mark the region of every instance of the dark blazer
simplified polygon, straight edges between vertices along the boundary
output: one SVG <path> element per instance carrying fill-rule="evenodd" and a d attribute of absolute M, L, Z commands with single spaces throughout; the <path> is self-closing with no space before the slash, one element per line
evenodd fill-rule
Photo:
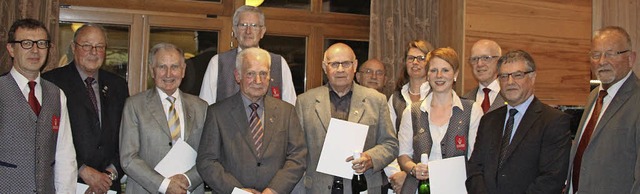
<path fill-rule="evenodd" d="M 491 105 L 490 106 L 489 110 L 486 112 L 490 112 L 499 108 L 505 106 L 505 101 L 501 94 L 498 94 Z M 479 86 L 478 86 L 466 93 L 462 96 L 463 98 L 468 99 L 474 101 L 476 100 L 476 95 L 479 89 Z M 479 106 L 481 103 L 482 102 L 479 102 Z"/>
<path fill-rule="evenodd" d="M 125 175 L 120 166 L 118 140 L 121 117 L 125 101 L 129 94 L 126 80 L 110 72 L 100 69 L 98 73 L 99 96 L 102 116 L 102 122 L 100 123 L 97 115 L 93 109 L 92 103 L 86 92 L 86 86 L 80 75 L 74 62 L 71 63 L 63 67 L 57 68 L 41 75 L 43 78 L 55 84 L 67 94 L 67 104 L 75 149 L 79 168 L 83 165 L 91 167 L 99 171 L 104 171 L 110 164 L 114 164 L 118 171 L 119 177 L 112 186 L 112 189 L 120 190 L 119 178 Z M 83 182 L 81 178 L 77 177 L 79 182 Z"/>
<path fill-rule="evenodd" d="M 473 153 L 467 166 L 468 176 L 466 183 L 468 192 L 474 194 L 482 194 L 487 193 L 500 194 L 542 193 L 547 194 L 560 193 L 565 183 L 571 144 L 569 125 L 570 116 L 544 104 L 534 97 L 521 120 L 506 154 L 506 161 L 499 170 L 498 166 L 502 134 L 507 114 L 507 106 L 502 107 L 483 116 L 479 125 L 478 134 Z"/>
<path fill-rule="evenodd" d="M 240 91 L 229 98 L 209 106 L 206 119 L 197 160 L 198 171 L 206 183 L 217 193 L 231 193 L 234 187 L 243 188 L 251 188 L 261 191 L 268 187 L 279 193 L 290 193 L 303 174 L 306 167 L 307 148 L 301 127 L 294 108 L 291 104 L 268 96 L 264 96 L 264 110 L 262 120 L 264 124 L 263 148 L 263 155 L 259 159 L 256 155 L 243 101 Z"/>
<path fill-rule="evenodd" d="M 590 142 L 584 152 L 581 167 L 579 189 L 579 193 L 640 193 L 640 85 L 635 74 L 631 73 L 629 77 L 622 85 L 601 117 L 591 137 Z M 572 176 L 573 162 L 578 146 L 578 138 L 587 122 L 587 115 L 591 112 L 599 91 L 596 88 L 590 95 L 576 135 L 576 142 L 571 149 L 569 183 L 571 183 Z"/>
<path fill-rule="evenodd" d="M 214 49 L 210 50 L 207 50 L 185 61 L 186 63 L 185 75 L 179 87 L 181 91 L 197 96 L 199 95 L 205 73 L 207 69 L 209 63 L 212 58 L 218 52 Z"/>

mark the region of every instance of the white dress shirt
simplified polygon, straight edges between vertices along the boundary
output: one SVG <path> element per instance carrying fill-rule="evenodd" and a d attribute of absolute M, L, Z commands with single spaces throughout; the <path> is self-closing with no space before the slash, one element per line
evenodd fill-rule
<path fill-rule="evenodd" d="M 413 159 L 413 131 L 411 113 L 411 109 L 407 108 L 403 113 L 398 136 L 399 142 L 399 155 L 406 155 Z M 442 159 L 441 148 L 440 142 L 441 142 L 448 127 L 448 121 L 445 125 L 441 126 L 434 125 L 433 122 L 429 122 L 430 131 L 433 143 L 429 157 L 429 161 L 439 160 Z M 468 152 L 467 157 L 471 156 L 475 142 L 479 123 L 483 113 L 482 109 L 477 103 L 473 103 L 471 113 L 469 126 L 468 147 Z M 429 113 L 431 108 L 432 94 L 431 92 L 420 105 L 420 110 Z M 452 108 L 457 107 L 464 110 L 460 99 L 456 93 L 452 90 L 453 99 Z M 428 117 L 432 117 L 430 113 Z M 449 115 L 450 118 L 453 115 Z"/>
<path fill-rule="evenodd" d="M 408 109 L 411 105 L 412 100 L 411 100 L 409 92 L 409 83 L 408 83 L 404 85 L 403 86 L 400 92 L 402 95 L 402 97 L 407 103 L 406 109 L 407 107 Z M 396 125 L 397 113 L 395 113 L 393 105 L 393 100 L 395 93 L 390 96 L 390 97 L 388 101 L 388 105 L 389 107 L 392 124 L 395 128 Z M 423 83 L 420 87 L 420 101 L 424 100 L 430 90 L 430 86 L 428 81 Z"/>
<path fill-rule="evenodd" d="M 495 80 L 488 85 L 489 86 L 484 86 L 481 84 L 479 84 L 479 87 L 476 94 L 475 102 L 480 102 L 481 104 L 484 100 L 484 95 L 485 95 L 483 90 L 484 88 L 488 88 L 492 91 L 489 92 L 490 101 L 490 105 L 493 105 L 493 103 L 498 95 L 499 95 L 500 89 L 500 87 L 497 79 L 495 79 Z"/>
<path fill-rule="evenodd" d="M 180 139 L 184 139 L 185 123 L 185 115 L 183 110 L 181 97 L 179 88 L 171 96 L 176 99 L 174 103 L 174 108 L 179 117 L 180 133 Z M 169 95 L 164 92 L 160 89 L 156 87 L 156 89 L 160 97 L 166 118 L 169 118 L 169 110 L 171 105 L 170 101 L 166 99 Z M 166 193 L 171 180 L 165 177 L 160 186 L 158 192 L 162 193 Z M 184 174 L 182 174 L 188 181 L 189 185 L 187 186 L 191 186 L 191 182 L 188 176 Z"/>
<path fill-rule="evenodd" d="M 218 65 L 219 59 L 219 55 L 217 54 L 213 56 L 208 65 L 206 71 L 204 75 L 199 97 L 204 100 L 210 105 L 217 101 L 218 72 L 219 68 Z M 282 68 L 282 100 L 294 105 L 296 101 L 296 94 L 295 89 L 293 83 L 291 71 L 288 64 L 285 59 L 281 56 Z M 239 48 L 238 47 L 237 51 L 239 52 L 243 49 Z"/>
<path fill-rule="evenodd" d="M 56 193 L 62 193 L 66 194 L 71 193 L 76 193 L 77 173 L 77 167 L 76 154 L 73 142 L 67 106 L 67 100 L 64 92 L 60 89 L 60 109 L 61 113 L 57 141 L 55 151 L 54 178 L 54 182 Z M 29 92 L 30 90 L 28 84 L 29 80 L 21 74 L 13 67 L 10 72 L 11 75 L 18 85 L 26 100 L 28 101 Z M 35 95 L 39 103 L 42 104 L 42 97 L 41 78 L 39 74 L 38 76 L 34 81 L 37 83 L 35 87 Z"/>

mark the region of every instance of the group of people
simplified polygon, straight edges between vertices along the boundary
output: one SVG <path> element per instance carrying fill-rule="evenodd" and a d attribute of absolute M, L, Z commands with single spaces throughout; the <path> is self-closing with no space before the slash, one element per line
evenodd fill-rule
<path fill-rule="evenodd" d="M 127 174 L 126 193 L 203 193 L 205 183 L 216 193 L 232 193 L 236 188 L 252 193 L 351 193 L 351 180 L 316 171 L 331 118 L 369 126 L 361 158 L 345 157 L 355 172 L 366 176 L 368 193 L 411 193 L 416 193 L 418 181 L 429 179 L 429 164 L 420 162 L 420 155 L 427 153 L 430 161 L 463 156 L 466 162 L 467 180 L 459 185 L 472 193 L 640 193 L 640 159 L 637 146 L 640 142 L 640 87 L 637 76 L 631 71 L 636 59 L 628 33 L 620 27 L 605 27 L 595 32 L 589 56 L 592 71 L 602 83 L 590 95 L 573 144 L 569 127 L 569 116 L 541 102 L 534 94 L 536 63 L 529 53 L 520 49 L 504 53 L 494 40 L 479 40 L 472 47 L 468 61 L 479 86 L 461 97 L 453 89 L 463 63 L 455 50 L 448 48 L 435 48 L 425 40 L 416 40 L 409 43 L 395 88 L 389 99 L 381 92 L 386 82 L 385 66 L 380 60 L 367 60 L 358 70 L 358 62 L 352 49 L 347 44 L 337 43 L 329 46 L 324 53 L 322 67 L 328 83 L 296 96 L 287 62 L 281 56 L 259 48 L 258 44 L 266 30 L 263 13 L 256 7 L 242 6 L 233 15 L 233 31 L 240 47 L 211 57 L 198 98 L 179 89 L 187 67 L 182 49 L 170 43 L 158 43 L 149 50 L 149 68 L 155 87 L 129 97 L 126 80 L 99 68 L 104 63 L 107 44 L 107 33 L 100 25 L 86 24 L 75 32 L 71 47 L 74 58 L 68 65 L 40 74 L 47 57 L 51 38 L 43 23 L 32 19 L 19 19 L 10 28 L 6 47 L 14 62 L 10 72 L 0 77 L 0 177 L 0 193 L 75 193 L 77 183 L 87 184 L 86 193 L 105 193 L 110 190 L 121 192 L 120 179 Z M 165 160 L 195 164 L 183 172 L 168 176 L 158 173 L 157 164 Z M 195 157 L 166 158 L 169 152 L 185 145 L 197 152 Z"/>

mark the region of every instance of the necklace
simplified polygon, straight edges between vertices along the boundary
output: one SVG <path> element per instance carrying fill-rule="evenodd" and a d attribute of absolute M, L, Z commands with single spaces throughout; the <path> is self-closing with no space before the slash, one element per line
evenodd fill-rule
<path fill-rule="evenodd" d="M 415 93 L 410 90 L 408 90 L 409 94 L 414 95 L 420 95 L 420 92 Z"/>

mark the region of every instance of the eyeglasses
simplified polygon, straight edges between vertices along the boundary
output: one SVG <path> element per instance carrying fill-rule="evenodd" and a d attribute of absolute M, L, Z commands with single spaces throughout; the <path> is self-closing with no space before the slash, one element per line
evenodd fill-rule
<path fill-rule="evenodd" d="M 381 70 L 377 70 L 375 71 L 371 69 L 367 69 L 363 71 L 358 72 L 363 74 L 369 76 L 371 76 L 375 74 L 375 75 L 380 76 L 382 76 L 386 73 Z"/>
<path fill-rule="evenodd" d="M 104 45 L 98 45 L 94 46 L 89 44 L 81 44 L 83 45 L 74 42 L 76 45 L 82 48 L 82 50 L 86 51 L 90 51 L 94 49 L 95 47 L 96 51 L 100 52 L 104 52 L 106 48 L 106 46 Z"/>
<path fill-rule="evenodd" d="M 265 26 L 263 25 L 261 25 L 253 23 L 239 23 L 241 24 L 237 24 L 236 27 L 241 30 L 247 30 L 245 29 L 249 28 L 254 31 L 256 31 Z"/>
<path fill-rule="evenodd" d="M 414 60 L 417 60 L 419 62 L 423 62 L 427 59 L 426 58 L 425 56 L 415 56 L 409 55 L 406 57 L 406 61 L 409 62 L 414 62 Z"/>
<path fill-rule="evenodd" d="M 35 45 L 33 44 L 37 45 L 37 48 L 41 49 L 45 49 L 50 47 L 50 41 L 48 40 L 30 40 L 26 39 L 28 40 L 13 41 L 7 42 L 10 43 L 20 43 L 20 46 L 24 49 L 30 49 Z"/>
<path fill-rule="evenodd" d="M 511 73 L 507 73 L 499 74 L 498 77 L 500 81 L 507 81 L 509 77 L 510 76 L 517 80 L 523 79 L 525 76 L 526 75 L 530 73 L 534 72 L 536 71 L 530 70 L 532 71 L 521 72 L 523 71 L 518 71 Z"/>
<path fill-rule="evenodd" d="M 498 56 L 488 56 L 484 55 L 486 56 L 482 56 L 470 57 L 469 59 L 469 63 L 473 64 L 477 64 L 480 61 L 485 62 L 489 62 L 493 60 L 495 58 L 500 57 Z"/>
<path fill-rule="evenodd" d="M 342 66 L 344 68 L 349 68 L 353 65 L 353 61 L 343 61 L 341 62 L 326 62 L 326 65 L 328 65 L 332 67 L 332 68 L 336 68 L 336 69 L 340 67 L 338 66 Z"/>
<path fill-rule="evenodd" d="M 610 58 L 612 58 L 618 56 L 622 54 L 630 51 L 628 48 L 627 50 L 617 51 L 618 52 L 612 51 L 607 51 L 603 53 L 604 52 L 597 51 L 593 51 L 589 52 L 589 55 L 592 60 L 600 60 L 603 55 L 605 59 Z"/>

